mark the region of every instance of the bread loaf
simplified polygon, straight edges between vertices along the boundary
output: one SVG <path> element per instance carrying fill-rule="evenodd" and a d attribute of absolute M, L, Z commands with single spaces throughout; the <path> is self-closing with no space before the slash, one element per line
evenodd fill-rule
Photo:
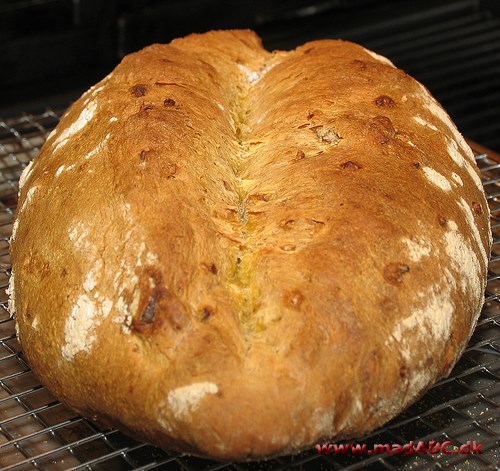
<path fill-rule="evenodd" d="M 470 337 L 482 307 L 490 247 L 489 211 L 472 152 L 446 113 L 421 84 L 395 67 L 390 61 L 358 45 L 338 40 L 312 41 L 290 52 L 264 50 L 258 37 L 250 31 L 214 31 L 151 46 L 124 58 L 116 69 L 73 104 L 20 180 L 20 198 L 11 246 L 13 272 L 9 289 L 24 355 L 44 385 L 64 403 L 85 416 L 162 447 L 219 459 L 243 460 L 288 453 L 311 446 L 321 438 L 342 439 L 360 436 L 390 420 L 451 370 Z"/>

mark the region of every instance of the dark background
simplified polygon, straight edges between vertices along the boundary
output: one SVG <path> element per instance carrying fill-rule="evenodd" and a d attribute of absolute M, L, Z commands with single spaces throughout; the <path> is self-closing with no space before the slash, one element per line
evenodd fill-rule
<path fill-rule="evenodd" d="M 259 33 L 268 49 L 290 49 L 308 40 L 326 38 L 341 38 L 353 40 L 390 58 L 397 65 L 424 83 L 448 111 L 466 137 L 498 151 L 500 144 L 500 0 L 259 0 L 246 2 L 225 0 L 108 0 L 0 0 L 0 116 L 6 118 L 24 113 L 37 113 L 48 107 L 66 106 L 91 85 L 106 75 L 123 56 L 153 42 L 166 42 L 176 37 L 217 28 L 253 28 Z"/>

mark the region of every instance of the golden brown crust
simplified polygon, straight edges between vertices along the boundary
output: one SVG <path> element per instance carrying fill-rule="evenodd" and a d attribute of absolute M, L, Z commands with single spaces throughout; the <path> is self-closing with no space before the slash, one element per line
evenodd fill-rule
<path fill-rule="evenodd" d="M 245 459 L 286 453 L 309 446 L 322 437 L 343 438 L 359 436 L 392 418 L 439 378 L 449 373 L 469 338 L 482 306 L 490 244 L 489 211 L 470 149 L 427 89 L 383 58 L 352 43 L 330 40 L 310 42 L 290 52 L 266 52 L 255 34 L 248 31 L 219 31 L 178 39 L 167 45 L 154 45 L 125 58 L 118 68 L 72 106 L 23 178 L 15 233 L 12 239 L 13 276 L 11 291 L 24 353 L 43 383 L 62 401 L 82 413 L 155 444 L 221 459 Z"/>

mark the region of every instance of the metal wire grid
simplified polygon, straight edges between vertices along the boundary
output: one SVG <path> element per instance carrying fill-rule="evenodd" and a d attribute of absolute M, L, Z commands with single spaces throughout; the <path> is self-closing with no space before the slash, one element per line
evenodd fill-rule
<path fill-rule="evenodd" d="M 369 446 L 378 443 L 406 443 L 412 440 L 448 440 L 458 446 L 472 439 L 482 444 L 482 455 L 421 454 L 412 456 L 388 455 L 319 455 L 315 449 L 297 455 L 250 463 L 221 463 L 169 452 L 136 442 L 115 430 L 101 428 L 64 407 L 43 388 L 24 360 L 15 335 L 14 321 L 9 318 L 5 291 L 10 273 L 8 245 L 17 198 L 19 176 L 22 170 L 37 153 L 47 136 L 59 120 L 62 110 L 47 110 L 44 114 L 22 116 L 0 122 L 0 470 L 61 470 L 65 469 L 105 471 L 140 469 L 224 470 L 345 469 L 353 470 L 366 468 L 386 470 L 405 469 L 457 469 L 500 470 L 500 191 L 500 165 L 485 154 L 477 155 L 476 160 L 481 170 L 491 212 L 494 240 L 485 305 L 477 327 L 466 351 L 450 376 L 437 384 L 416 403 L 384 427 L 358 441 Z"/>

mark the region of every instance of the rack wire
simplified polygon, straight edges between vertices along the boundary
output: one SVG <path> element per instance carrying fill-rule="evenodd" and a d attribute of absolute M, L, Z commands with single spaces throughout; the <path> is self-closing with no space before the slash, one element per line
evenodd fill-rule
<path fill-rule="evenodd" d="M 369 446 L 378 443 L 393 443 L 404 444 L 410 441 L 447 440 L 458 446 L 472 439 L 482 445 L 482 454 L 354 455 L 350 453 L 321 455 L 314 449 L 295 455 L 260 462 L 244 463 L 220 463 L 171 452 L 137 442 L 116 430 L 103 428 L 79 416 L 61 404 L 44 389 L 25 361 L 15 334 L 15 326 L 7 311 L 7 296 L 5 292 L 10 274 L 9 241 L 17 199 L 19 177 L 23 169 L 36 155 L 49 133 L 57 125 L 63 110 L 49 110 L 37 115 L 26 114 L 6 120 L 0 119 L 0 471 L 48 470 L 55 471 L 68 469 L 94 471 L 149 470 L 269 470 L 372 469 L 377 470 L 416 469 L 435 469 L 500 470 L 500 195 L 500 160 L 495 160 L 481 149 L 476 152 L 476 160 L 480 168 L 490 208 L 494 242 L 488 277 L 485 306 L 473 336 L 463 356 L 448 378 L 441 380 L 417 402 L 385 426 L 358 441 Z"/>

